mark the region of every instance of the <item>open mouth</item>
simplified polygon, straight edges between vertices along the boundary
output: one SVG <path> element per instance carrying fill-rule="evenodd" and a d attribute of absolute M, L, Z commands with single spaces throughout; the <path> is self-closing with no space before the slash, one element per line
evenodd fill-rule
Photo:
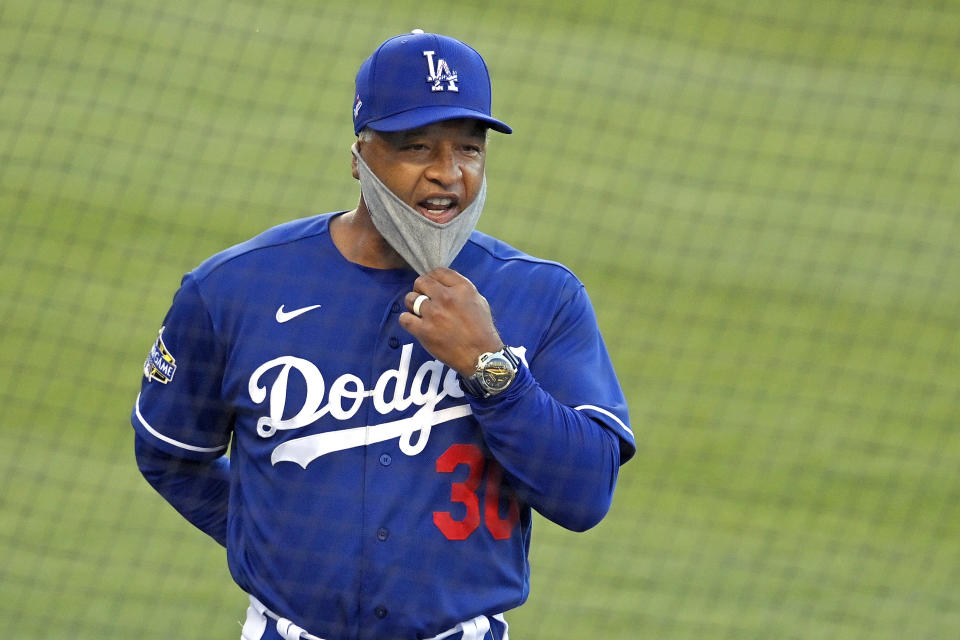
<path fill-rule="evenodd" d="M 432 221 L 439 223 L 444 223 L 450 221 L 459 213 L 458 198 L 454 197 L 431 197 L 419 202 L 417 208 L 420 213 Z"/>

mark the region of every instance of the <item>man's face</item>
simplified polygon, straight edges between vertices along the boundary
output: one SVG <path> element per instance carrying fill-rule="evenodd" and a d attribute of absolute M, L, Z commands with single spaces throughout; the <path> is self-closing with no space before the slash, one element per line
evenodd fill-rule
<path fill-rule="evenodd" d="M 358 142 L 361 156 L 376 176 L 397 196 L 428 219 L 440 223 L 451 221 L 473 201 L 480 189 L 484 175 L 486 144 L 485 128 L 476 120 L 458 119 L 431 124 L 421 128 L 397 132 L 377 132 L 370 140 Z M 354 177 L 358 177 L 357 167 L 353 166 Z"/>

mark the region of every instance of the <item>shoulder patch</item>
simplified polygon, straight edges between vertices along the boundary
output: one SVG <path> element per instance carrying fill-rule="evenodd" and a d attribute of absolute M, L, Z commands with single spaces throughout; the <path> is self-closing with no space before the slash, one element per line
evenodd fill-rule
<path fill-rule="evenodd" d="M 176 360 L 166 347 L 162 339 L 162 334 L 166 326 L 160 328 L 159 335 L 150 352 L 144 364 L 144 376 L 149 380 L 155 380 L 166 385 L 173 379 L 176 369 Z"/>

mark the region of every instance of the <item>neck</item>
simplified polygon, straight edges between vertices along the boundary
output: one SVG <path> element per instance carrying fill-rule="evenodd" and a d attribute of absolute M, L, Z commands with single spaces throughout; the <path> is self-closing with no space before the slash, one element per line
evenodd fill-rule
<path fill-rule="evenodd" d="M 381 269 L 393 269 L 410 268 L 406 262 L 381 235 L 374 225 L 362 196 L 357 208 L 334 218 L 330 227 L 331 236 L 335 246 L 348 261 L 367 267 Z"/>

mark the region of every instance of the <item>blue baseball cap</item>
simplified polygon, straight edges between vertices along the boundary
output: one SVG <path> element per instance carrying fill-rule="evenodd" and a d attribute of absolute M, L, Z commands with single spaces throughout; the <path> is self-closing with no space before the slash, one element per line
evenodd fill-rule
<path fill-rule="evenodd" d="M 390 132 L 417 128 L 436 122 L 459 118 L 475 119 L 502 133 L 511 134 L 512 128 L 491 116 L 491 82 L 485 62 L 478 52 L 469 46 L 453 38 L 416 29 L 410 34 L 399 35 L 386 40 L 362 63 L 356 77 L 356 94 L 353 111 L 355 135 L 367 126 L 376 131 Z"/>

